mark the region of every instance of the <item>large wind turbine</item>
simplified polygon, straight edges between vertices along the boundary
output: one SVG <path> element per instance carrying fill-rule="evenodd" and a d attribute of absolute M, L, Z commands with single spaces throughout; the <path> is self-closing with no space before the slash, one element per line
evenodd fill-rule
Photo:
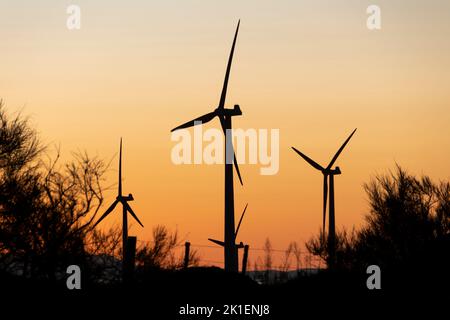
<path fill-rule="evenodd" d="M 115 200 L 112 204 L 99 219 L 95 224 L 94 227 L 98 225 L 102 220 L 112 212 L 119 202 L 122 204 L 123 208 L 123 248 L 122 246 L 123 261 L 125 261 L 125 256 L 126 244 L 128 237 L 128 231 L 127 212 L 129 212 L 134 219 L 143 227 L 143 225 L 138 218 L 128 203 L 130 201 L 134 200 L 132 194 L 125 196 L 122 195 L 122 138 L 120 141 L 119 164 L 119 173 L 118 194 Z"/>
<path fill-rule="evenodd" d="M 222 91 L 218 107 L 212 112 L 206 114 L 179 126 L 171 130 L 172 131 L 190 127 L 208 122 L 218 116 L 225 138 L 225 201 L 224 242 L 224 249 L 225 271 L 238 272 L 238 260 L 237 249 L 235 243 L 234 199 L 233 172 L 233 163 L 242 186 L 242 180 L 232 144 L 232 116 L 238 116 L 242 115 L 239 105 L 234 105 L 234 109 L 225 109 L 225 102 L 228 83 L 231 67 L 236 41 L 239 29 L 240 22 L 239 20 L 236 30 L 228 62 Z"/>
<path fill-rule="evenodd" d="M 291 148 L 314 168 L 322 172 L 324 178 L 323 181 L 323 228 L 322 235 L 325 236 L 326 207 L 327 206 L 328 190 L 329 192 L 329 217 L 327 249 L 328 251 L 328 267 L 332 269 L 335 263 L 335 247 L 336 243 L 335 232 L 335 213 L 334 190 L 334 176 L 342 173 L 338 165 L 334 170 L 332 167 L 347 144 L 357 129 L 354 130 L 339 149 L 334 156 L 326 168 L 323 167 L 301 152 L 293 147 Z M 329 187 L 328 184 L 328 178 L 329 180 Z"/>

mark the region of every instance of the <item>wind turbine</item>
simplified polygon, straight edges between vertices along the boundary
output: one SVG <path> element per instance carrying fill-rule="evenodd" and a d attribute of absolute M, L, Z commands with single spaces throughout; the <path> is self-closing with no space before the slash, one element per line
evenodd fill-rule
<path fill-rule="evenodd" d="M 234 234 L 234 238 L 236 239 L 244 216 L 248 206 L 248 204 L 246 204 L 235 232 Z M 210 238 L 208 238 L 208 240 L 223 247 L 225 246 L 225 242 L 217 240 Z M 235 243 L 236 248 L 239 249 L 244 248 L 244 245 L 242 241 L 239 244 Z"/>
<path fill-rule="evenodd" d="M 134 219 L 143 227 L 143 225 L 134 212 L 128 202 L 134 200 L 132 194 L 125 196 L 122 195 L 122 138 L 120 141 L 119 164 L 119 173 L 118 194 L 115 200 L 112 204 L 99 219 L 94 226 L 95 227 L 107 216 L 114 210 L 118 203 L 121 203 L 123 208 L 122 215 L 123 213 L 123 245 L 122 249 L 123 257 L 123 261 L 125 261 L 125 256 L 126 244 L 128 237 L 128 231 L 127 212 L 129 212 Z"/>
<path fill-rule="evenodd" d="M 294 147 L 291 148 L 297 153 L 314 168 L 322 172 L 324 178 L 323 181 L 323 226 L 322 237 L 324 237 L 325 233 L 326 210 L 328 194 L 329 190 L 329 217 L 327 249 L 328 251 L 328 265 L 331 270 L 334 266 L 335 260 L 335 247 L 336 243 L 335 228 L 335 213 L 334 190 L 334 176 L 342 173 L 338 166 L 333 170 L 332 167 L 345 147 L 356 131 L 356 128 L 353 131 L 336 153 L 326 168 L 323 167 L 313 160 L 298 150 Z M 328 178 L 329 180 L 329 187 L 328 184 Z"/>
<path fill-rule="evenodd" d="M 216 109 L 213 111 L 181 125 L 171 130 L 173 131 L 198 125 L 208 122 L 218 116 L 225 138 L 225 201 L 224 242 L 224 249 L 225 271 L 238 272 L 238 260 L 237 249 L 235 243 L 234 199 L 233 172 L 233 163 L 242 186 L 242 180 L 232 144 L 232 117 L 243 115 L 239 105 L 234 105 L 234 109 L 225 109 L 225 102 L 229 78 L 233 56 L 240 23 L 240 19 L 237 25 L 231 50 L 229 57 L 222 91 L 219 103 Z"/>
<path fill-rule="evenodd" d="M 248 205 L 248 203 L 247 203 L 243 211 L 240 219 L 238 225 L 234 234 L 234 239 L 235 246 L 237 249 L 241 249 L 245 247 L 244 243 L 241 241 L 240 243 L 236 243 L 236 239 L 241 225 L 242 221 L 247 209 Z M 210 238 L 208 238 L 208 240 L 220 246 L 225 247 L 225 242 L 217 240 Z"/>

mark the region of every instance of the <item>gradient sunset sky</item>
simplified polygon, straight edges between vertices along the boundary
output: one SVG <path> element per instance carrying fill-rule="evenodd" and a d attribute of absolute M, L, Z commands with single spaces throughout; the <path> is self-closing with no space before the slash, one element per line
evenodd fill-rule
<path fill-rule="evenodd" d="M 207 237 L 223 239 L 223 165 L 174 165 L 171 161 L 170 129 L 188 120 L 213 110 L 218 104 L 227 60 L 237 21 L 242 20 L 232 68 L 226 105 L 240 104 L 244 116 L 233 118 L 234 128 L 280 129 L 280 170 L 276 176 L 259 175 L 260 165 L 240 165 L 244 188 L 235 179 L 236 219 L 248 201 L 249 208 L 238 239 L 260 249 L 266 237 L 270 238 L 274 248 L 285 248 L 291 240 L 303 242 L 318 231 L 321 224 L 322 176 L 289 148 L 294 146 L 325 166 L 354 127 L 359 129 L 337 162 L 344 174 L 335 178 L 337 228 L 359 226 L 368 210 L 367 199 L 362 186 L 378 173 L 385 173 L 397 163 L 415 174 L 426 174 L 437 180 L 450 178 L 450 2 L 446 0 L 422 1 L 359 1 L 186 1 L 49 1 L 1 0 L 0 5 L 0 94 L 10 114 L 20 110 L 29 117 L 48 146 L 61 144 L 64 158 L 69 159 L 71 151 L 84 150 L 108 160 L 115 156 L 107 177 L 108 185 L 116 182 L 119 137 L 124 138 L 124 193 L 132 192 L 136 200 L 131 204 L 145 226 L 141 228 L 135 222 L 130 232 L 142 240 L 150 239 L 151 228 L 160 223 L 178 231 L 194 244 L 208 244 Z M 380 5 L 382 15 L 382 30 L 372 32 L 366 28 L 366 8 L 371 4 Z M 67 8 L 71 3 L 81 6 L 81 30 L 70 31 L 66 28 Z M 201 251 L 205 260 L 221 260 L 221 250 Z M 119 210 L 102 223 L 104 228 L 120 222 Z M 212 121 L 205 128 L 219 128 L 219 121 Z M 115 193 L 107 192 L 106 204 L 113 201 Z"/>

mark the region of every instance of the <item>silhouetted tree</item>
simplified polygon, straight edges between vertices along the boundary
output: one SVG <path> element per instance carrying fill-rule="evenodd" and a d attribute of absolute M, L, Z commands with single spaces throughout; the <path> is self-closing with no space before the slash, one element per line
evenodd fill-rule
<path fill-rule="evenodd" d="M 261 261 L 260 257 L 257 257 L 257 259 L 255 259 L 254 264 L 253 271 L 257 272 L 258 270 L 259 272 L 259 266 L 261 265 Z"/>
<path fill-rule="evenodd" d="M 36 133 L 31 127 L 28 122 L 28 119 L 24 118 L 19 114 L 12 118 L 9 118 L 6 113 L 3 101 L 0 99 L 0 168 L 2 175 L 14 174 L 19 172 L 25 167 L 31 165 L 36 158 L 43 150 Z"/>
<path fill-rule="evenodd" d="M 270 279 L 270 274 L 272 267 L 273 262 L 272 251 L 273 253 L 271 242 L 269 238 L 266 238 L 264 246 L 264 258 L 265 278 L 265 284 L 269 283 Z"/>
<path fill-rule="evenodd" d="M 385 175 L 378 176 L 369 183 L 364 186 L 369 199 L 370 211 L 366 216 L 366 224 L 357 232 L 353 230 L 350 234 L 344 230 L 337 233 L 337 261 L 339 267 L 351 269 L 365 270 L 368 265 L 375 264 L 380 266 L 382 270 L 401 270 L 423 268 L 422 273 L 428 272 L 436 274 L 438 269 L 442 271 L 449 266 L 446 257 L 449 251 L 450 195 L 450 182 L 433 183 L 429 177 L 415 178 L 397 165 L 395 172 Z M 322 234 L 318 235 L 309 240 L 306 246 L 310 252 L 326 260 L 326 245 L 322 241 Z"/>
<path fill-rule="evenodd" d="M 292 242 L 291 244 L 293 253 L 295 258 L 296 264 L 296 269 L 298 273 L 301 267 L 301 251 L 300 247 L 297 242 Z"/>
<path fill-rule="evenodd" d="M 158 225 L 153 228 L 152 235 L 152 239 L 149 243 L 145 243 L 137 249 L 136 258 L 137 264 L 147 270 L 154 268 L 175 269 L 182 268 L 184 265 L 184 255 L 181 254 L 177 256 L 175 249 L 182 244 L 177 231 L 171 232 L 164 226 Z M 190 252 L 188 265 L 193 266 L 198 265 L 199 259 L 197 251 L 191 249 Z"/>
<path fill-rule="evenodd" d="M 337 230 L 336 235 L 336 268 L 352 268 L 352 259 L 354 252 L 355 240 L 357 236 L 357 232 L 354 228 L 349 232 L 344 228 L 341 230 Z M 323 262 L 327 261 L 328 256 L 327 243 L 327 235 L 323 236 L 321 227 L 318 234 L 307 241 L 305 245 L 308 251 L 315 256 L 319 257 Z"/>
<path fill-rule="evenodd" d="M 54 159 L 46 162 L 41 159 L 44 155 L 35 131 L 31 129 L 26 120 L 21 120 L 20 116 L 10 120 L 6 115 L 2 105 L 0 109 L 1 132 L 0 169 L 0 267 L 9 271 L 27 276 L 56 279 L 58 273 L 63 272 L 69 264 L 82 264 L 85 258 L 84 241 L 86 236 L 91 230 L 91 223 L 103 200 L 101 183 L 106 167 L 103 161 L 90 157 L 86 154 L 75 154 L 73 161 L 63 166 L 59 166 L 59 151 Z"/>
<path fill-rule="evenodd" d="M 291 241 L 288 246 L 284 252 L 283 258 L 282 261 L 280 268 L 281 271 L 286 272 L 289 270 L 291 263 L 291 256 L 293 253 L 294 247 L 293 249 L 293 244 Z"/>
<path fill-rule="evenodd" d="M 365 265 L 369 263 L 376 264 L 383 268 L 410 266 L 415 264 L 440 243 L 446 240 L 448 244 L 450 216 L 450 182 L 433 183 L 429 177 L 415 178 L 397 165 L 396 171 L 388 175 L 378 176 L 371 182 L 365 185 L 365 189 L 368 195 L 371 211 L 366 217 L 366 224 L 359 233 L 355 245 L 355 255 L 359 263 Z M 443 251 L 438 255 L 446 255 Z"/>
<path fill-rule="evenodd" d="M 25 227 L 32 222 L 28 213 L 37 209 L 40 205 L 37 200 L 41 192 L 39 184 L 38 162 L 37 157 L 43 150 L 35 132 L 29 125 L 27 119 L 23 119 L 20 114 L 12 118 L 7 116 L 3 102 L 0 100 L 0 255 L 0 268 L 15 272 L 19 267 L 15 257 L 26 252 L 30 252 L 32 248 L 31 243 L 25 240 L 21 235 L 25 233 L 32 233 Z"/>
<path fill-rule="evenodd" d="M 290 242 L 288 246 L 284 252 L 281 263 L 279 268 L 279 272 L 278 273 L 279 277 L 278 281 L 287 281 L 288 279 L 288 272 L 290 268 L 291 264 L 291 256 L 293 255 L 294 249 L 293 242 Z"/>

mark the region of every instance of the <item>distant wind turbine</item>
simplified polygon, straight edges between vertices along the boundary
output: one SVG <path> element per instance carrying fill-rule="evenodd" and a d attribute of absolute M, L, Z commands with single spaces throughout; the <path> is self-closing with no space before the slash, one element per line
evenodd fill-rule
<path fill-rule="evenodd" d="M 123 208 L 123 242 L 122 251 L 123 257 L 123 261 L 125 261 L 125 256 L 126 244 L 128 237 L 128 231 L 127 212 L 129 212 L 134 219 L 143 227 L 143 225 L 127 202 L 135 200 L 134 199 L 131 193 L 127 196 L 122 196 L 122 138 L 120 141 L 119 164 L 119 173 L 118 194 L 115 200 L 112 204 L 99 219 L 94 226 L 95 227 L 107 216 L 114 210 L 118 203 L 121 203 Z"/>
<path fill-rule="evenodd" d="M 242 266 L 242 273 L 244 273 L 245 275 L 247 264 L 247 259 L 249 246 L 244 244 L 242 241 L 238 243 L 236 243 L 236 239 L 238 235 L 242 221 L 247 209 L 248 205 L 248 203 L 247 203 L 243 211 L 234 235 L 234 241 L 236 249 L 244 249 L 244 254 Z M 212 238 L 208 238 L 208 240 L 220 246 L 225 247 L 225 242 L 213 239 Z"/>
<path fill-rule="evenodd" d="M 239 249 L 244 248 L 244 245 L 242 241 L 238 244 L 236 243 L 236 239 L 241 225 L 242 221 L 247 209 L 248 205 L 247 203 L 240 218 L 238 225 L 234 234 L 235 242 L 235 247 Z M 223 247 L 225 246 L 225 242 L 217 240 L 210 238 L 208 238 L 208 240 Z"/>
<path fill-rule="evenodd" d="M 332 169 L 332 167 L 345 147 L 356 131 L 356 128 L 354 130 L 339 149 L 334 156 L 326 168 L 323 167 L 313 160 L 295 148 L 291 148 L 314 168 L 322 172 L 324 178 L 323 181 L 323 227 L 322 236 L 325 237 L 326 208 L 327 204 L 328 192 L 329 190 L 329 215 L 328 238 L 327 244 L 328 244 L 328 267 L 333 269 L 335 261 L 336 240 L 335 229 L 335 212 L 334 189 L 334 176 L 342 173 L 339 167 Z M 329 180 L 329 187 L 328 184 L 328 178 Z"/>
<path fill-rule="evenodd" d="M 238 260 L 237 249 L 235 243 L 234 199 L 233 170 L 233 164 L 241 184 L 243 184 L 238 164 L 234 152 L 231 135 L 232 123 L 232 116 L 238 116 L 242 115 L 239 105 L 234 105 L 234 109 L 226 109 L 225 105 L 228 83 L 232 62 L 236 41 L 239 29 L 240 22 L 239 20 L 236 30 L 228 62 L 222 91 L 218 107 L 212 112 L 208 113 L 193 120 L 185 123 L 171 130 L 173 131 L 198 125 L 208 122 L 218 116 L 225 138 L 225 202 L 224 251 L 225 271 L 238 272 Z"/>

